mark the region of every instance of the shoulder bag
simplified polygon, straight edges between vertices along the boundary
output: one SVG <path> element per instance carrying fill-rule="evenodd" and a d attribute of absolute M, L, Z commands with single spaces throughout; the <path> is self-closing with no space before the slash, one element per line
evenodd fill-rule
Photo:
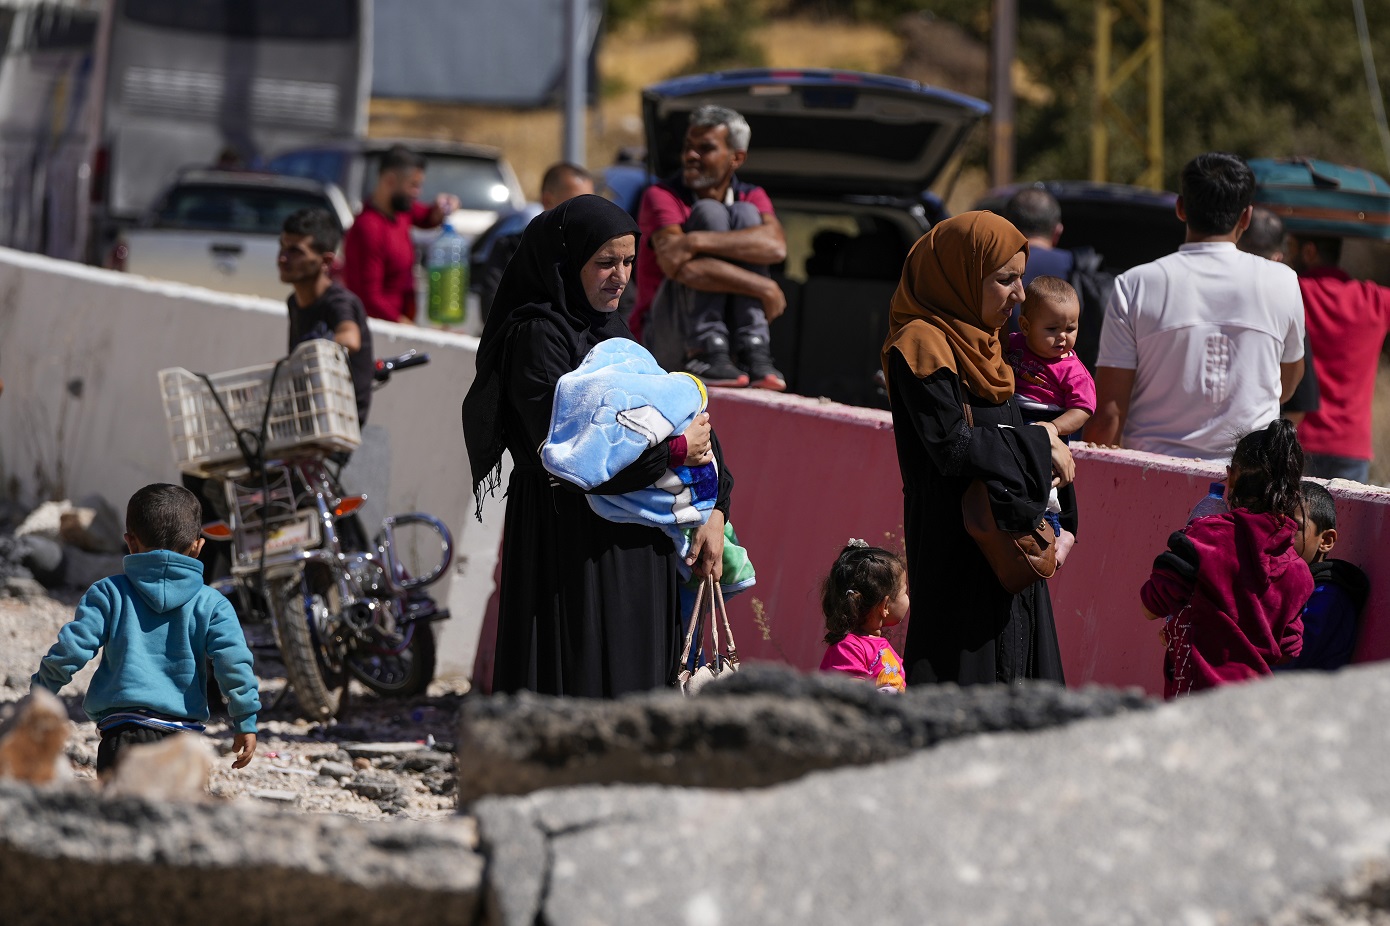
<path fill-rule="evenodd" d="M 699 586 L 681 657 L 677 685 L 684 695 L 695 695 L 712 680 L 739 671 L 740 665 L 720 586 L 711 575 Z M 707 618 L 713 644 L 703 664 L 692 670 L 690 660 L 693 642 L 697 640 L 703 649 L 706 618 Z M 719 627 L 721 618 L 727 643 L 727 652 L 720 652 Z M 707 601 L 708 609 L 703 608 Z"/>
<path fill-rule="evenodd" d="M 971 482 L 962 497 L 961 504 L 964 526 L 985 557 L 1002 586 L 1012 595 L 1018 594 L 1039 580 L 1052 578 L 1056 571 L 1056 535 L 1051 525 L 1041 517 L 1031 530 L 1024 532 L 1009 532 L 998 527 L 984 482 L 977 479 Z M 968 427 L 974 428 L 972 409 L 962 393 L 961 400 L 965 421 Z"/>

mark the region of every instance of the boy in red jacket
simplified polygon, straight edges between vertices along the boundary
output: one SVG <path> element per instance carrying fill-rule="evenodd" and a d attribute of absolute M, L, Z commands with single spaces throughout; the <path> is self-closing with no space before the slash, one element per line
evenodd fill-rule
<path fill-rule="evenodd" d="M 1234 451 L 1228 479 L 1230 512 L 1198 519 L 1170 537 L 1167 550 L 1156 559 L 1153 572 L 1140 593 L 1146 617 L 1156 620 L 1167 614 L 1164 698 L 1271 674 L 1273 666 L 1296 658 L 1302 649 L 1302 609 L 1313 589 L 1313 577 L 1294 544 L 1303 459 L 1292 424 L 1282 419 L 1244 437 Z"/>

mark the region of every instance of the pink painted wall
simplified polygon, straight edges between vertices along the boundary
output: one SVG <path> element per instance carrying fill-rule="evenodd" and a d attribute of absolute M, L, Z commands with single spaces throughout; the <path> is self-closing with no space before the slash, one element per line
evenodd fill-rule
<path fill-rule="evenodd" d="M 736 482 L 731 521 L 757 567 L 758 585 L 728 603 L 741 658 L 785 661 L 804 669 L 816 669 L 824 650 L 818 585 L 846 540 L 852 537 L 902 551 L 902 488 L 890 416 L 886 412 L 854 408 L 800 397 L 712 390 L 711 416 Z M 1139 685 L 1154 694 L 1161 692 L 1161 647 L 1156 626 L 1141 617 L 1137 593 L 1169 534 L 1180 527 L 1211 481 L 1223 477 L 1224 467 L 1135 452 L 1075 448 L 1081 525 L 1078 545 L 1049 586 L 1069 685 L 1096 683 L 1120 686 Z M 1390 586 L 1378 580 L 1382 537 L 1390 537 L 1390 491 L 1337 481 L 1329 486 L 1337 500 L 1340 539 L 1333 556 L 1354 562 L 1371 576 L 1372 589 L 1356 659 L 1362 661 L 1390 658 Z M 931 589 L 911 589 L 915 613 L 931 607 Z M 491 667 L 480 651 L 478 683 L 486 687 Z M 495 599 L 483 634 L 486 639 L 495 622 Z"/>
<path fill-rule="evenodd" d="M 714 390 L 711 415 L 736 481 L 732 519 L 758 570 L 758 585 L 729 604 L 740 653 L 748 658 L 781 659 L 803 668 L 816 668 L 824 651 L 817 587 L 841 547 L 851 536 L 901 551 L 902 493 L 890 416 L 885 412 L 852 408 L 800 398 Z M 1155 625 L 1141 617 L 1137 593 L 1171 532 L 1182 527 L 1192 506 L 1206 493 L 1209 482 L 1224 477 L 1223 466 L 1135 452 L 1075 448 L 1081 538 L 1066 564 L 1049 584 L 1069 684 L 1139 685 L 1160 694 L 1162 648 Z M 1356 660 L 1390 659 L 1390 585 L 1379 581 L 1378 570 L 1384 538 L 1390 537 L 1390 491 L 1335 480 L 1329 487 L 1337 500 L 1340 539 L 1333 556 L 1354 562 L 1372 577 L 1372 590 Z M 914 612 L 930 608 L 931 589 L 913 588 Z M 754 620 L 753 600 L 763 603 L 770 640 Z"/>

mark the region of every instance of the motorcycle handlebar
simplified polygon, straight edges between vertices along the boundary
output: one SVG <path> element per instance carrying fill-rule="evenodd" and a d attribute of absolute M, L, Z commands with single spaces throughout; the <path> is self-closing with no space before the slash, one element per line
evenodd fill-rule
<path fill-rule="evenodd" d="M 393 372 L 404 369 L 429 363 L 429 355 L 413 349 L 396 357 L 378 359 L 375 364 L 374 378 L 378 382 L 386 382 Z"/>

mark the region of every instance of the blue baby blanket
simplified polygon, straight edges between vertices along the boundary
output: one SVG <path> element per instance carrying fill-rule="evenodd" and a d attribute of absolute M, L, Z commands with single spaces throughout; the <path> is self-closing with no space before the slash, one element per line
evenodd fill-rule
<path fill-rule="evenodd" d="M 646 349 L 632 340 L 615 338 L 598 343 L 575 370 L 561 376 L 557 382 L 548 438 L 541 450 L 542 464 L 550 474 L 591 491 L 636 461 L 645 452 L 675 434 L 683 433 L 709 403 L 703 382 L 688 373 L 666 373 Z M 588 495 L 590 507 L 605 520 L 659 526 L 673 539 L 682 564 L 689 549 L 691 531 L 706 522 L 718 496 L 718 471 L 715 462 L 695 467 L 669 467 L 653 485 L 621 495 Z M 735 591 L 753 585 L 750 569 L 746 580 Z"/>

